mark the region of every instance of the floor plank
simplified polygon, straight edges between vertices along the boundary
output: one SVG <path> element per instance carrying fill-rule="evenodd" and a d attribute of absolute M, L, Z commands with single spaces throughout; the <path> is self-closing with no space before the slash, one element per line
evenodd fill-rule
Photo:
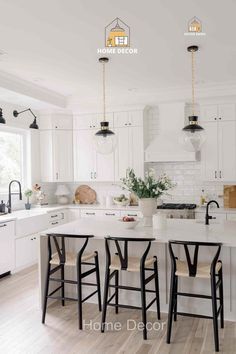
<path fill-rule="evenodd" d="M 157 353 L 164 354 L 207 354 L 214 353 L 212 321 L 179 317 L 177 322 L 173 326 L 171 345 L 166 344 L 166 315 L 162 314 L 162 319 L 159 324 L 160 328 L 148 330 L 148 341 L 142 341 L 142 330 L 127 330 L 127 322 L 136 328 L 141 320 L 140 311 L 121 309 L 116 316 L 113 308 L 109 308 L 107 319 L 110 324 L 120 323 L 120 330 L 107 329 L 104 334 L 100 333 L 100 324 L 101 316 L 96 305 L 88 303 L 84 304 L 84 320 L 88 328 L 82 331 L 78 331 L 77 307 L 75 302 L 67 303 L 63 309 L 58 302 L 50 306 L 47 313 L 45 326 L 41 324 L 41 313 L 39 306 L 38 276 L 36 266 L 8 277 L 0 281 L 0 353 L 9 354 L 109 354 L 153 354 Z M 236 350 L 236 324 L 232 322 L 225 322 L 225 328 L 220 331 L 220 349 L 222 353 L 233 354 Z M 155 312 L 148 312 L 148 319 L 151 326 L 158 326 Z"/>

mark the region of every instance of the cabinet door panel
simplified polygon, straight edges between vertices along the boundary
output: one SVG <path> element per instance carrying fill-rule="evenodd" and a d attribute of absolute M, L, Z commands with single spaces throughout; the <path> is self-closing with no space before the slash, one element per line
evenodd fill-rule
<path fill-rule="evenodd" d="M 129 112 L 115 112 L 114 115 L 114 127 L 125 127 L 129 126 Z"/>
<path fill-rule="evenodd" d="M 43 182 L 50 182 L 54 181 L 54 174 L 53 153 L 53 132 L 50 130 L 46 131 L 40 131 L 40 152 L 41 172 L 41 178 Z"/>
<path fill-rule="evenodd" d="M 14 222 L 3 222 L 5 223 L 0 223 L 0 249 L 1 253 L 0 258 L 0 275 L 12 270 L 13 270 L 14 266 Z"/>
<path fill-rule="evenodd" d="M 226 181 L 235 181 L 236 177 L 236 122 L 232 121 L 223 121 L 218 124 L 219 148 L 219 179 Z"/>
<path fill-rule="evenodd" d="M 72 140 L 73 138 L 72 131 L 68 130 L 69 131 L 63 130 L 54 131 L 54 169 L 55 177 L 56 181 L 61 182 L 69 182 L 73 181 L 73 144 Z"/>
<path fill-rule="evenodd" d="M 221 104 L 223 105 L 219 105 L 218 112 L 218 114 L 219 120 L 226 121 L 235 121 L 236 118 L 235 113 L 235 104 Z"/>
<path fill-rule="evenodd" d="M 79 130 L 74 132 L 74 177 L 75 181 L 89 181 L 93 180 L 94 173 L 95 169 L 95 152 L 94 148 L 93 137 L 95 133 L 95 130 Z"/>
<path fill-rule="evenodd" d="M 94 179 L 97 181 L 114 181 L 114 152 L 110 154 L 104 154 L 96 153 L 96 163 L 95 174 Z"/>
<path fill-rule="evenodd" d="M 212 123 L 208 122 L 210 123 L 205 123 L 203 126 L 205 130 L 206 136 L 206 141 L 202 149 L 201 154 L 202 176 L 203 180 L 214 181 L 218 178 L 218 132 L 217 123 L 213 122 Z"/>
<path fill-rule="evenodd" d="M 143 124 L 143 112 L 141 111 L 133 111 L 129 112 L 129 122 L 131 126 L 142 126 Z"/>
<path fill-rule="evenodd" d="M 143 133 L 143 128 L 141 127 L 131 127 L 133 128 L 129 128 L 129 149 L 131 152 L 131 156 L 130 167 L 134 169 L 136 175 L 139 177 L 143 178 L 144 172 L 144 154 Z"/>
<path fill-rule="evenodd" d="M 218 106 L 216 105 L 205 105 L 201 107 L 201 113 L 199 119 L 201 121 L 210 122 L 217 121 L 218 115 Z"/>
<path fill-rule="evenodd" d="M 127 128 L 118 128 L 115 130 L 115 134 L 117 134 L 117 147 L 115 153 L 115 179 L 118 181 L 126 176 L 126 172 L 127 168 L 131 167 L 130 164 L 130 157 L 129 136 L 129 129 Z"/>

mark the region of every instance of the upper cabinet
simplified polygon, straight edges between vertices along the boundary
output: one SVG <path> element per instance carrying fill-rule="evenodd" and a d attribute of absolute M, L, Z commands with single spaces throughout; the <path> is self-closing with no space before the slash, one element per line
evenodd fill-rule
<path fill-rule="evenodd" d="M 44 114 L 40 115 L 40 130 L 50 130 L 55 129 L 68 130 L 72 130 L 73 126 L 73 123 L 72 114 L 58 113 L 55 113 L 51 114 Z"/>
<path fill-rule="evenodd" d="M 236 177 L 236 127 L 235 104 L 224 104 L 222 105 L 206 105 L 202 107 L 201 114 L 201 123 L 206 133 L 206 141 L 202 149 L 201 155 L 202 177 L 203 180 L 212 181 L 235 181 Z"/>
<path fill-rule="evenodd" d="M 114 113 L 114 130 L 117 137 L 117 148 L 115 152 L 115 180 L 118 181 L 126 176 L 126 172 L 127 168 L 134 168 L 135 173 L 139 177 L 143 177 L 144 173 L 144 148 L 143 125 L 143 111 L 133 111 L 131 112 L 124 112 Z"/>
<path fill-rule="evenodd" d="M 99 129 L 100 125 L 100 123 L 103 119 L 103 114 L 93 113 L 91 114 L 84 114 L 76 115 L 74 116 L 73 125 L 75 130 L 82 129 L 95 129 L 95 128 Z M 113 126 L 113 113 L 107 113 L 106 116 L 106 120 L 110 121 L 109 122 L 110 128 L 114 127 Z"/>
<path fill-rule="evenodd" d="M 213 104 L 204 105 L 201 107 L 200 120 L 201 122 L 205 122 L 226 121 L 235 121 L 235 104 L 227 103 L 228 104 L 223 104 L 219 105 Z"/>
<path fill-rule="evenodd" d="M 40 145 L 41 175 L 42 182 L 73 182 L 73 137 L 72 126 L 73 124 L 72 115 L 62 114 L 45 115 L 40 117 Z"/>

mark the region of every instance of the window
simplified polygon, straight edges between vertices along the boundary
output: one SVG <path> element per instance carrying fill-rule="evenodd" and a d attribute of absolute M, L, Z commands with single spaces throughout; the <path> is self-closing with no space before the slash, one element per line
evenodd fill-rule
<path fill-rule="evenodd" d="M 126 46 L 128 43 L 128 37 L 126 36 L 116 36 L 115 39 L 115 43 L 117 46 L 122 45 Z"/>
<path fill-rule="evenodd" d="M 0 193 L 6 193 L 8 189 L 9 182 L 14 179 L 18 180 L 21 182 L 23 189 L 27 184 L 27 168 L 28 164 L 27 153 L 27 143 L 28 141 L 27 136 L 27 132 L 6 127 L 6 129 L 1 129 L 0 132 Z"/>

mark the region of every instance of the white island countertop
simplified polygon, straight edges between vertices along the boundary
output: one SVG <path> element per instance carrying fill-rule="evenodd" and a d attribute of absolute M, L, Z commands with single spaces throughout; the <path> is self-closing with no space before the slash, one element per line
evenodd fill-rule
<path fill-rule="evenodd" d="M 107 236 L 142 237 L 155 238 L 155 242 L 167 243 L 170 239 L 191 241 L 214 242 L 219 242 L 223 243 L 223 246 L 232 247 L 236 247 L 236 221 L 227 221 L 220 223 L 213 222 L 207 226 L 202 222 L 195 220 L 171 219 L 167 219 L 167 226 L 165 230 L 156 230 L 151 227 L 145 227 L 141 226 L 141 222 L 134 229 L 128 230 L 121 225 L 121 221 L 115 220 L 106 220 L 103 218 L 82 218 L 75 221 L 50 229 L 43 233 L 44 235 L 47 233 L 54 233 L 71 235 L 86 234 L 91 234 L 98 238 L 102 239 Z"/>

